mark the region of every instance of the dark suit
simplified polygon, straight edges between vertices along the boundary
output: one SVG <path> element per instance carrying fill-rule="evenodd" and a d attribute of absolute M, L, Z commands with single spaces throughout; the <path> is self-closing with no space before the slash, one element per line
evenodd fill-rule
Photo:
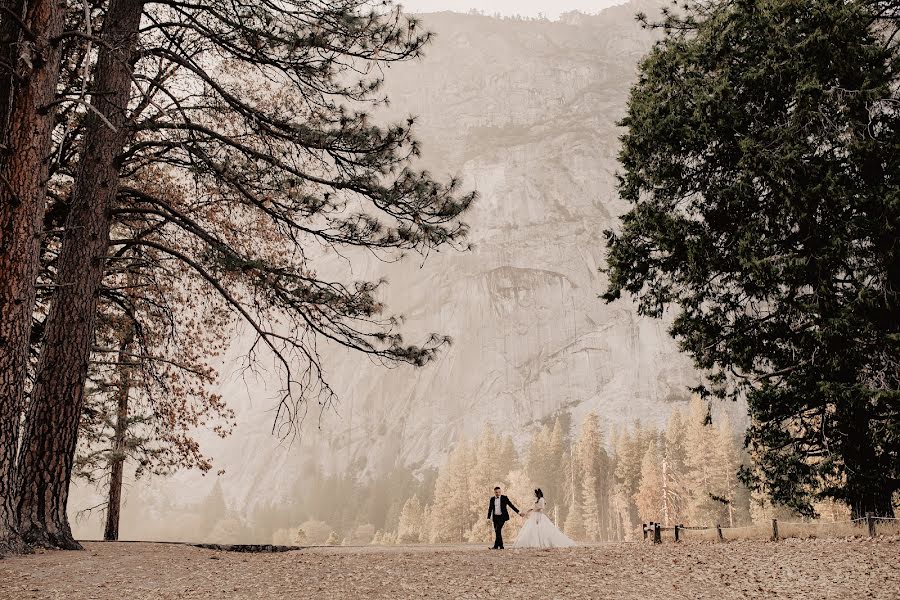
<path fill-rule="evenodd" d="M 509 519 L 508 507 L 518 514 L 519 510 L 511 503 L 507 496 L 501 494 L 500 499 L 500 515 L 495 514 L 495 502 L 496 496 L 492 496 L 489 501 L 488 512 L 488 518 L 492 518 L 495 531 L 495 540 L 494 549 L 503 549 L 502 529 L 504 525 Z"/>

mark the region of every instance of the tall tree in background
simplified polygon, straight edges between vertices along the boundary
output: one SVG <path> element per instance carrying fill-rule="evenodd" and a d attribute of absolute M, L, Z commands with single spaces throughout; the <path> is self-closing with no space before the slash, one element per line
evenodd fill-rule
<path fill-rule="evenodd" d="M 689 496 L 689 490 L 686 484 L 687 479 L 686 452 L 684 438 L 685 422 L 680 409 L 674 409 L 670 416 L 663 434 L 663 464 L 661 468 L 662 473 L 663 497 L 663 524 L 668 525 L 685 522 L 686 512 Z"/>
<path fill-rule="evenodd" d="M 580 511 L 580 519 L 583 523 L 586 538 L 595 541 L 608 539 L 609 479 L 609 462 L 605 448 L 599 417 L 592 412 L 586 416 L 573 449 L 574 478 L 579 482 L 572 501 Z M 577 528 L 578 519 L 573 526 Z"/>
<path fill-rule="evenodd" d="M 435 485 L 433 512 L 433 536 L 436 542 L 461 542 L 466 540 L 478 513 L 473 513 L 471 498 L 470 478 L 474 464 L 474 453 L 470 444 L 464 440 L 457 444 L 448 457 L 446 465 L 440 469 Z"/>
<path fill-rule="evenodd" d="M 695 394 L 691 400 L 684 421 L 684 430 L 683 434 L 685 450 L 685 480 L 687 488 L 692 490 L 687 508 L 688 517 L 691 523 L 710 527 L 720 521 L 721 505 L 714 497 L 718 490 L 717 484 L 719 474 L 716 468 L 716 432 L 712 422 L 709 404 Z M 736 467 L 732 475 L 738 471 Z"/>
<path fill-rule="evenodd" d="M 615 503 L 624 534 L 630 539 L 640 521 L 637 508 L 634 499 L 640 485 L 643 456 L 654 432 L 643 427 L 640 422 L 636 421 L 631 431 L 624 429 L 617 432 L 613 446 L 616 457 L 614 474 L 615 480 Z"/>
<path fill-rule="evenodd" d="M 887 9 L 897 16 L 897 3 L 833 0 L 811 3 L 780 0 L 700 2 L 671 14 L 663 24 L 664 36 L 641 65 L 639 81 L 632 90 L 623 127 L 619 194 L 633 205 L 618 232 L 608 232 L 610 286 L 604 297 L 611 302 L 625 292 L 637 297 L 640 314 L 659 317 L 670 304 L 679 308 L 671 333 L 709 376 L 714 395 L 747 398 L 752 421 L 746 440 L 754 466 L 744 472 L 745 479 L 776 501 L 811 515 L 813 500 L 830 497 L 850 504 L 854 514 L 893 514 L 891 497 L 900 487 L 900 243 L 900 124 L 896 19 L 885 24 L 875 13 Z"/>
<path fill-rule="evenodd" d="M 714 499 L 724 505 L 728 525 L 733 528 L 739 520 L 743 521 L 749 518 L 749 496 L 746 489 L 734 475 L 741 469 L 741 455 L 740 446 L 731 421 L 727 414 L 717 419 L 717 424 L 714 441 L 714 452 L 712 456 L 718 476 L 716 482 L 716 489 L 714 493 Z"/>
<path fill-rule="evenodd" d="M 576 494 L 570 501 L 566 518 L 563 525 L 563 530 L 567 536 L 576 541 L 582 541 L 587 539 L 587 532 L 582 507 L 582 500 Z"/>
<path fill-rule="evenodd" d="M 0 553 L 22 549 L 15 503 L 17 475 L 16 455 L 19 444 L 19 425 L 25 390 L 33 310 L 36 298 L 35 284 L 39 269 L 39 244 L 46 201 L 48 162 L 55 111 L 57 83 L 62 53 L 59 37 L 63 32 L 65 5 L 55 0 L 37 0 L 30 2 L 4 0 L 0 17 L 0 33 L 3 43 L 0 65 L 0 160 Z"/>
<path fill-rule="evenodd" d="M 565 520 L 567 508 L 564 495 L 565 458 L 569 444 L 568 420 L 564 426 L 562 419 L 558 415 L 548 438 L 548 469 L 547 478 L 542 485 L 552 491 L 552 496 L 548 499 L 547 506 L 548 513 L 561 525 Z"/>
<path fill-rule="evenodd" d="M 634 499 L 642 522 L 658 521 L 661 517 L 664 524 L 668 524 L 669 519 L 666 508 L 662 469 L 663 457 L 659 450 L 657 440 L 652 440 L 648 445 L 647 449 L 642 459 L 641 468 L 641 478 L 639 487 Z"/>

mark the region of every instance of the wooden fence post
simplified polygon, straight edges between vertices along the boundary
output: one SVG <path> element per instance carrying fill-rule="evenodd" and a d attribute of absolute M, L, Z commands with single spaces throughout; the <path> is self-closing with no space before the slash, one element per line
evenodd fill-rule
<path fill-rule="evenodd" d="M 717 537 L 717 538 L 719 542 L 723 542 L 724 540 L 721 525 L 717 523 L 716 525 Z"/>
<path fill-rule="evenodd" d="M 680 542 L 680 527 L 677 523 L 674 527 L 674 539 L 676 543 Z"/>
<path fill-rule="evenodd" d="M 654 523 L 653 544 L 662 544 L 661 533 L 661 527 L 659 523 Z"/>
<path fill-rule="evenodd" d="M 866 521 L 868 530 L 868 534 L 870 538 L 874 538 L 876 534 L 875 520 L 872 512 L 866 512 Z"/>
<path fill-rule="evenodd" d="M 777 519 L 773 518 L 772 521 L 772 533 L 771 540 L 774 541 L 778 541 L 779 538 L 778 525 Z"/>

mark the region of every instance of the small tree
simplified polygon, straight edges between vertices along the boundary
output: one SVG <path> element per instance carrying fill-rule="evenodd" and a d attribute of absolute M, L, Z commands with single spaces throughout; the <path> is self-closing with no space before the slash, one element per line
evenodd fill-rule
<path fill-rule="evenodd" d="M 424 516 L 423 509 L 421 503 L 415 494 L 413 497 L 406 501 L 401 512 L 399 522 L 397 534 L 398 543 L 417 543 L 421 541 L 421 522 Z"/>
<path fill-rule="evenodd" d="M 299 527 L 296 531 L 293 541 L 294 544 L 299 545 L 307 545 L 309 542 L 308 536 L 302 527 Z"/>

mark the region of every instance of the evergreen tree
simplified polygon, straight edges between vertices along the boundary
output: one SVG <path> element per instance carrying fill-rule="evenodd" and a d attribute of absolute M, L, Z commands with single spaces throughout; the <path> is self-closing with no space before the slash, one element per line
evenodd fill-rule
<path fill-rule="evenodd" d="M 620 431 L 616 441 L 616 468 L 615 473 L 617 502 L 622 522 L 625 528 L 623 532 L 628 540 L 632 538 L 640 520 L 634 498 L 640 484 L 641 466 L 646 445 L 647 434 L 639 422 L 635 422 L 632 432 L 624 429 Z"/>
<path fill-rule="evenodd" d="M 302 527 L 299 527 L 296 531 L 293 541 L 293 544 L 300 546 L 306 545 L 309 543 L 309 539 L 306 533 Z"/>
<path fill-rule="evenodd" d="M 582 490 L 582 497 L 583 507 L 582 516 L 585 534 L 585 539 L 592 541 L 597 541 L 601 539 L 601 525 L 602 521 L 599 500 L 596 490 L 598 484 L 596 475 L 589 472 L 584 475 Z"/>
<path fill-rule="evenodd" d="M 431 505 L 426 505 L 423 510 L 422 518 L 419 524 L 420 527 L 419 532 L 419 536 L 422 543 L 434 543 L 435 539 L 433 534 L 434 526 L 432 522 L 433 517 L 433 513 Z"/>
<path fill-rule="evenodd" d="M 415 495 L 404 503 L 402 510 L 400 514 L 397 532 L 397 538 L 399 543 L 418 543 L 422 541 L 421 536 L 421 522 L 424 516 L 423 509 L 417 495 Z"/>
<path fill-rule="evenodd" d="M 203 519 L 200 525 L 201 530 L 198 535 L 208 539 L 214 529 L 219 522 L 225 520 L 228 515 L 229 510 L 225 502 L 224 495 L 221 484 L 221 480 L 217 478 L 214 483 L 206 500 L 203 507 Z"/>
<path fill-rule="evenodd" d="M 664 452 L 662 477 L 663 491 L 663 522 L 667 525 L 685 522 L 686 514 L 686 508 L 689 502 L 689 495 L 685 484 L 687 480 L 686 451 L 684 440 L 685 422 L 681 410 L 676 408 L 670 415 L 663 436 Z"/>
<path fill-rule="evenodd" d="M 719 417 L 713 440 L 714 452 L 710 459 L 713 464 L 715 475 L 713 486 L 714 499 L 725 505 L 725 511 L 727 515 L 727 523 L 731 528 L 749 518 L 747 501 L 750 497 L 744 493 L 745 488 L 738 478 L 738 474 L 741 464 L 741 453 L 731 421 L 726 413 Z"/>
<path fill-rule="evenodd" d="M 562 485 L 560 497 L 560 501 L 567 506 L 566 513 L 568 516 L 568 511 L 576 500 L 576 496 L 580 498 L 576 501 L 580 504 L 581 470 L 575 455 L 577 443 L 577 437 L 575 443 L 564 455 L 562 473 Z"/>
<path fill-rule="evenodd" d="M 511 463 L 514 459 L 506 454 L 505 442 L 497 433 L 491 424 L 487 424 L 483 430 L 475 447 L 474 466 L 470 474 L 470 511 L 472 523 L 468 541 L 473 542 L 479 542 L 492 539 L 493 527 L 486 519 L 479 518 L 486 508 L 486 498 L 493 493 L 493 488 L 497 485 L 502 485 L 509 475 Z"/>
<path fill-rule="evenodd" d="M 717 437 L 709 412 L 709 405 L 695 394 L 691 400 L 685 422 L 685 445 L 686 451 L 685 462 L 687 469 L 685 483 L 690 492 L 690 498 L 687 510 L 688 518 L 693 525 L 712 525 L 721 521 L 724 513 L 722 504 L 716 498 L 721 486 L 721 474 L 716 465 Z"/>
<path fill-rule="evenodd" d="M 525 469 L 533 484 L 537 486 L 547 486 L 547 482 L 549 478 L 550 466 L 550 461 L 549 452 L 551 432 L 550 427 L 544 426 L 534 431 L 528 447 Z"/>
<path fill-rule="evenodd" d="M 564 498 L 565 455 L 569 446 L 568 432 L 564 426 L 561 418 L 557 417 L 548 439 L 547 458 L 547 466 L 548 470 L 544 484 L 544 489 L 547 496 L 547 511 L 559 523 L 563 523 L 566 515 L 566 506 Z"/>
<path fill-rule="evenodd" d="M 563 529 L 565 534 L 572 539 L 578 541 L 587 541 L 588 537 L 580 501 L 573 499 L 569 505 L 566 518 Z"/>
<path fill-rule="evenodd" d="M 661 39 L 643 63 L 629 99 L 620 159 L 619 194 L 632 205 L 618 233 L 606 232 L 610 283 L 605 299 L 612 302 L 625 292 L 635 297 L 641 314 L 660 317 L 670 305 L 678 308 L 670 333 L 708 375 L 709 392 L 721 397 L 746 398 L 752 421 L 746 438 L 753 463 L 742 478 L 778 502 L 810 515 L 816 499 L 833 498 L 848 503 L 857 517 L 866 513 L 893 514 L 892 495 L 900 489 L 900 372 L 896 363 L 900 350 L 900 201 L 900 68 L 896 4 L 873 0 L 823 0 L 814 3 L 785 0 L 716 1 L 692 3 L 667 14 Z"/>
<path fill-rule="evenodd" d="M 502 445 L 499 456 L 497 460 L 498 464 L 498 472 L 504 475 L 501 479 L 506 479 L 510 473 L 519 467 L 518 453 L 517 453 L 514 442 L 510 436 L 505 436 L 502 441 Z"/>
<path fill-rule="evenodd" d="M 662 468 L 663 461 L 656 440 L 649 443 L 642 460 L 640 485 L 634 499 L 642 522 L 659 522 L 664 516 L 665 511 Z"/>
<path fill-rule="evenodd" d="M 470 479 L 474 464 L 474 457 L 470 444 L 463 440 L 451 451 L 447 461 L 439 470 L 435 486 L 435 498 L 433 512 L 434 540 L 441 543 L 452 543 L 466 541 L 475 518 L 472 511 Z"/>
<path fill-rule="evenodd" d="M 595 413 L 587 415 L 581 427 L 573 452 L 573 468 L 580 476 L 580 488 L 573 497 L 577 496 L 577 501 L 581 503 L 582 515 L 588 537 L 594 540 L 608 539 L 609 507 L 609 459 L 604 447 L 599 418 Z"/>

